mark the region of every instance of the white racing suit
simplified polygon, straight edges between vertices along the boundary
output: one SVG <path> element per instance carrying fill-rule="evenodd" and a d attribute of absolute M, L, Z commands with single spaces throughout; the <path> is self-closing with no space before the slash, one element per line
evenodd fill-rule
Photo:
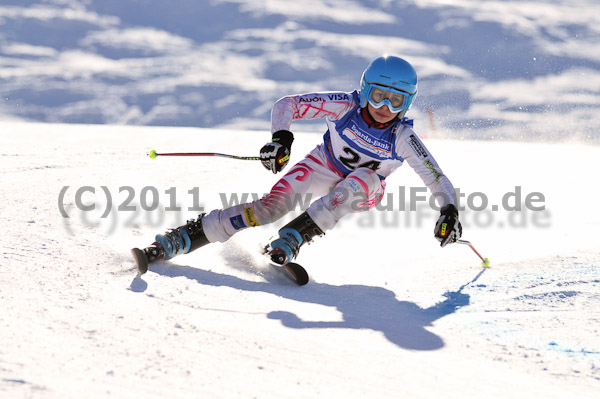
<path fill-rule="evenodd" d="M 211 242 L 223 242 L 242 229 L 274 222 L 294 209 L 294 205 L 309 200 L 313 201 L 306 211 L 323 232 L 332 229 L 341 218 L 347 214 L 370 209 L 380 202 L 384 194 L 386 178 L 406 161 L 418 174 L 435 197 L 440 208 L 449 203 L 456 204 L 454 188 L 420 139 L 412 129 L 412 120 L 403 118 L 382 129 L 369 126 L 361 114 L 358 93 L 354 92 L 324 92 L 283 97 L 274 104 L 272 111 L 272 131 L 289 130 L 293 120 L 325 118 L 328 129 L 324 136 L 324 141 L 293 167 L 272 187 L 271 192 L 258 200 L 224 209 L 213 210 L 201 220 L 207 239 Z"/>

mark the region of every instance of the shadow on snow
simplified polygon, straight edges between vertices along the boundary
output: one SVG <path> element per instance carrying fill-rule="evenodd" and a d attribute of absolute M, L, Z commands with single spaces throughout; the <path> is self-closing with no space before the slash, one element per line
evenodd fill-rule
<path fill-rule="evenodd" d="M 274 281 L 259 282 L 246 280 L 233 276 L 195 268 L 164 263 L 152 264 L 152 272 L 167 277 L 185 277 L 207 286 L 219 287 L 223 286 L 245 291 L 262 292 L 301 302 L 317 304 L 336 308 L 343 316 L 343 321 L 303 321 L 295 314 L 285 311 L 273 311 L 267 314 L 268 319 L 279 320 L 284 326 L 296 329 L 323 328 L 369 329 L 382 332 L 390 342 L 404 349 L 425 351 L 439 349 L 445 346 L 442 338 L 426 329 L 435 321 L 443 317 L 456 312 L 459 308 L 469 305 L 470 296 L 462 292 L 464 288 L 478 280 L 485 270 L 481 270 L 473 279 L 455 291 L 449 291 L 443 294 L 444 300 L 428 308 L 422 308 L 413 302 L 398 300 L 395 293 L 385 288 L 361 285 L 346 285 L 338 286 L 311 281 L 308 285 L 303 287 L 282 283 L 281 276 L 265 275 L 265 279 Z M 138 275 L 131 283 L 130 290 L 137 292 L 146 291 L 147 283 Z"/>

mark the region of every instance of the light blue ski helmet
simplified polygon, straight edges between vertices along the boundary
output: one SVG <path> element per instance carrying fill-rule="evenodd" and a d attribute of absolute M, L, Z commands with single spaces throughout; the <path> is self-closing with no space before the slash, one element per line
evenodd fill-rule
<path fill-rule="evenodd" d="M 388 55 L 384 55 L 373 60 L 364 71 L 361 79 L 360 96 L 360 103 L 361 108 L 366 106 L 369 100 L 371 91 L 374 87 L 378 87 L 388 91 L 394 92 L 399 91 L 407 97 L 401 107 L 395 109 L 390 108 L 394 112 L 398 112 L 408 109 L 412 103 L 417 92 L 417 76 L 416 72 L 410 63 L 399 57 Z M 378 108 L 383 104 L 375 105 L 371 100 L 372 105 Z"/>

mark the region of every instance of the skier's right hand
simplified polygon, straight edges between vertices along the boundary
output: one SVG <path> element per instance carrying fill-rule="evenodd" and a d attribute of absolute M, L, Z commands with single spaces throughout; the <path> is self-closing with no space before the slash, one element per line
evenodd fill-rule
<path fill-rule="evenodd" d="M 263 165 L 266 169 L 270 170 L 275 174 L 283 170 L 289 161 L 291 150 L 291 146 L 294 139 L 292 132 L 285 130 L 280 130 L 272 134 L 272 142 L 268 143 L 261 148 L 260 153 L 260 158 Z"/>

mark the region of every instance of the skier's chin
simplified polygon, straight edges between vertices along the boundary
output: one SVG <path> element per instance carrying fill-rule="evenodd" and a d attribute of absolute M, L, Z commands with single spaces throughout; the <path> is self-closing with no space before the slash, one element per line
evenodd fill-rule
<path fill-rule="evenodd" d="M 374 113 L 374 120 L 380 123 L 385 123 L 389 122 L 395 118 L 397 114 L 393 114 L 387 111 L 382 111 L 376 110 Z"/>

